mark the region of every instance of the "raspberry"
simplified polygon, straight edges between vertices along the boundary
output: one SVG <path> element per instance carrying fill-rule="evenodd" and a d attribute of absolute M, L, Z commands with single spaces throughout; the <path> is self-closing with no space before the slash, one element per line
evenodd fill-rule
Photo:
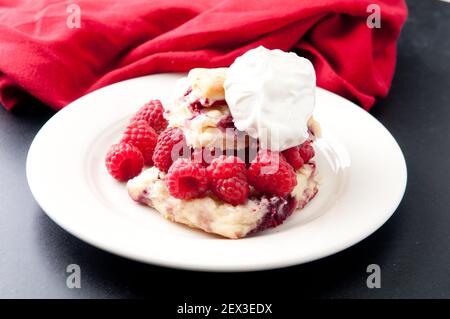
<path fill-rule="evenodd" d="M 216 179 L 224 179 L 239 176 L 239 177 L 246 176 L 246 170 L 245 163 L 240 159 L 234 156 L 221 155 L 217 158 L 213 160 L 207 169 L 208 171 L 208 177 Z"/>
<path fill-rule="evenodd" d="M 252 162 L 248 170 L 248 179 L 250 184 L 255 187 L 255 189 L 261 192 L 282 196 L 289 194 L 297 184 L 296 175 L 292 167 L 280 153 L 276 152 L 272 152 L 269 150 L 260 150 L 256 157 Z"/>
<path fill-rule="evenodd" d="M 158 138 L 157 142 L 153 156 L 153 160 L 154 164 L 160 171 L 167 172 L 174 161 L 183 156 L 187 149 L 185 139 L 183 133 L 180 129 L 176 128 L 169 128 L 162 132 Z"/>
<path fill-rule="evenodd" d="M 208 181 L 206 169 L 199 163 L 195 163 L 187 159 L 177 159 L 171 166 L 166 177 L 166 182 L 169 192 L 173 197 L 185 200 L 196 198 L 200 197 L 205 194 L 208 189 Z"/>
<path fill-rule="evenodd" d="M 299 149 L 300 155 L 305 163 L 307 163 L 310 159 L 314 157 L 315 153 L 310 141 L 307 141 L 301 145 Z"/>
<path fill-rule="evenodd" d="M 139 109 L 135 115 L 131 118 L 131 122 L 141 120 L 145 120 L 149 126 L 153 128 L 158 135 L 161 132 L 166 128 L 168 124 L 167 120 L 163 117 L 164 109 L 160 101 L 158 100 L 151 100 Z"/>
<path fill-rule="evenodd" d="M 246 178 L 244 179 L 237 177 L 232 177 L 227 179 L 219 179 L 214 182 L 214 184 L 211 184 L 211 189 L 216 196 L 220 199 L 234 206 L 239 205 L 245 203 L 248 197 L 249 191 L 249 185 Z"/>
<path fill-rule="evenodd" d="M 125 181 L 138 175 L 141 171 L 144 165 L 144 161 L 143 156 L 139 149 L 136 147 L 126 143 L 121 143 L 112 145 L 108 151 L 105 162 L 107 169 L 111 176 L 120 181 Z"/>
<path fill-rule="evenodd" d="M 216 196 L 222 200 L 235 206 L 236 205 L 243 204 L 247 200 L 249 192 L 249 186 L 247 180 L 245 163 L 240 159 L 236 157 L 223 155 L 211 161 L 213 162 L 207 168 L 208 177 L 211 189 Z"/>
<path fill-rule="evenodd" d="M 304 163 L 303 159 L 300 154 L 300 146 L 296 146 L 283 151 L 282 150 L 282 155 L 285 157 L 289 164 L 293 166 L 294 170 L 298 170 L 302 167 Z"/>
<path fill-rule="evenodd" d="M 130 144 L 137 147 L 141 152 L 144 158 L 144 164 L 151 166 L 153 165 L 152 157 L 158 137 L 154 129 L 149 126 L 144 120 L 138 120 L 128 125 L 121 140 L 121 142 Z"/>

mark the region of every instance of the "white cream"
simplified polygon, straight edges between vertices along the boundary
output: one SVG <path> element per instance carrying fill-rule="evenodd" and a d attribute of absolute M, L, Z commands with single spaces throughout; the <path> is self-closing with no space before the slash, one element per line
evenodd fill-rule
<path fill-rule="evenodd" d="M 250 136 L 260 139 L 260 145 L 264 148 L 281 151 L 300 144 L 308 139 L 308 121 L 313 112 L 315 103 L 315 90 L 316 80 L 314 68 L 310 61 L 293 53 L 287 53 L 280 50 L 269 50 L 261 46 L 247 52 L 236 59 L 229 69 L 224 85 L 226 102 L 234 119 L 234 123 L 237 129 L 247 132 Z"/>

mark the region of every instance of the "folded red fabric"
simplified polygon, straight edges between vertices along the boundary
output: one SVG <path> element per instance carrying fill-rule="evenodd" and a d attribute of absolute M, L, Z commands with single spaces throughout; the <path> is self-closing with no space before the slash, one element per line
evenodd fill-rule
<path fill-rule="evenodd" d="M 396 43 L 407 14 L 407 9 L 403 0 L 245 0 L 175 0 L 155 1 L 133 0 L 91 0 L 65 1 L 39 0 L 1 0 L 0 5 L 0 102 L 9 110 L 33 97 L 55 109 L 59 109 L 86 93 L 117 81 L 153 73 L 186 71 L 194 67 L 217 67 L 230 65 L 237 56 L 254 47 L 262 45 L 272 49 L 293 50 L 310 59 L 316 68 L 318 85 L 351 99 L 368 109 L 374 104 L 376 98 L 387 95 L 394 72 L 396 56 Z M 379 8 L 381 28 L 373 28 L 373 18 Z"/>

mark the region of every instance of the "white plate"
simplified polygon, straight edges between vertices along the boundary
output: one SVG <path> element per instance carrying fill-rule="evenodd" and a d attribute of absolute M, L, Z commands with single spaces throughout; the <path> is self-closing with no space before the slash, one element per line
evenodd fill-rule
<path fill-rule="evenodd" d="M 130 116 L 150 98 L 159 98 L 167 102 L 173 83 L 181 75 L 161 74 L 133 79 L 115 84 L 91 93 L 70 104 L 47 122 L 36 136 L 30 148 L 27 160 L 27 177 L 32 193 L 47 215 L 67 231 L 93 245 L 116 254 L 144 262 L 178 268 L 214 271 L 244 271 L 268 269 L 304 263 L 338 252 L 364 239 L 380 227 L 395 211 L 404 193 L 407 177 L 405 161 L 399 146 L 391 135 L 377 120 L 354 104 L 323 89 L 317 89 L 317 106 L 314 117 L 322 124 L 323 136 L 316 148 L 319 173 L 322 177 L 322 185 L 316 198 L 303 210 L 295 213 L 281 226 L 241 240 L 223 239 L 167 221 L 150 208 L 138 205 L 129 198 L 124 184 L 114 181 L 107 173 L 104 163 L 104 157 L 108 147 L 117 140 Z"/>

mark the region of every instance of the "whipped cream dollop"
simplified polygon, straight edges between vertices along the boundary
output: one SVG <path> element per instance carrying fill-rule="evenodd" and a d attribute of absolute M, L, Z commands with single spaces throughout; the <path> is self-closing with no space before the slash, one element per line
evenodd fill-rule
<path fill-rule="evenodd" d="M 287 53 L 280 50 L 270 50 L 261 46 L 247 52 L 236 59 L 229 69 L 224 85 L 226 101 L 233 117 L 236 128 L 247 133 L 254 138 L 259 138 L 261 147 L 277 151 L 281 151 L 300 144 L 307 140 L 309 135 L 307 123 L 314 111 L 316 78 L 312 63 L 308 60 L 293 53 Z"/>

